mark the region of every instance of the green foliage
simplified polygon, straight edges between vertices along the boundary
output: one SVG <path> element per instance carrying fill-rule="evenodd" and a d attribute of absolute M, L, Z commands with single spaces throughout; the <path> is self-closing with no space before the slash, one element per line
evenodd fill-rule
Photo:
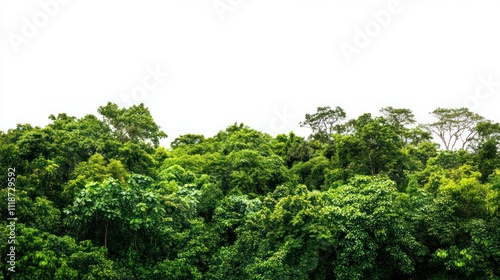
<path fill-rule="evenodd" d="M 95 154 L 89 158 L 88 161 L 80 162 L 76 167 L 70 176 L 71 179 L 64 185 L 63 195 L 67 200 L 72 201 L 75 194 L 79 192 L 87 183 L 94 182 L 102 182 L 110 177 L 114 178 L 124 184 L 129 175 L 127 170 L 120 161 L 114 159 L 110 159 L 108 164 L 101 154 Z"/>
<path fill-rule="evenodd" d="M 116 274 L 113 261 L 106 259 L 106 250 L 92 245 L 89 241 L 85 241 L 77 243 L 74 239 L 68 236 L 56 236 L 18 223 L 16 226 L 17 237 L 16 238 L 16 247 L 19 254 L 16 258 L 16 273 L 11 275 L 16 279 L 90 279 L 121 279 L 120 275 Z"/>
<path fill-rule="evenodd" d="M 165 224 L 165 212 L 160 195 L 151 189 L 152 179 L 139 175 L 132 175 L 127 184 L 123 184 L 111 178 L 101 183 L 90 183 L 76 195 L 72 206 L 64 211 L 68 216 L 67 225 L 73 235 L 82 240 L 89 239 L 96 243 L 108 248 L 110 253 L 119 256 L 125 254 L 124 248 L 132 246 L 138 251 L 146 250 L 146 248 L 139 249 L 138 239 L 149 237 L 146 233 L 161 230 L 161 226 Z M 139 231 L 143 233 L 141 237 L 137 236 Z"/>
<path fill-rule="evenodd" d="M 300 182 L 308 186 L 312 189 L 320 189 L 323 187 L 325 179 L 325 173 L 328 172 L 328 168 L 331 166 L 329 161 L 326 157 L 322 156 L 318 156 L 313 158 L 306 162 L 300 162 L 294 165 L 291 170 L 294 174 L 298 175 Z"/>
<path fill-rule="evenodd" d="M 328 142 L 331 138 L 334 133 L 340 133 L 343 129 L 343 128 L 340 122 L 346 118 L 346 114 L 344 110 L 338 106 L 334 109 L 328 106 L 324 107 L 318 107 L 316 114 L 306 114 L 304 121 L 300 123 L 301 127 L 307 127 L 312 129 L 313 133 L 312 138 L 318 140 L 322 142 Z"/>
<path fill-rule="evenodd" d="M 313 134 L 307 139 L 292 132 L 274 137 L 237 122 L 211 137 L 195 134 L 182 135 L 173 141 L 169 149 L 159 146 L 159 139 L 166 137 L 143 104 L 124 109 L 109 103 L 97 109 L 103 120 L 92 115 L 76 118 L 63 113 L 49 116 L 51 123 L 43 128 L 22 123 L 6 132 L 0 132 L 0 168 L 6 172 L 8 168 L 16 168 L 16 177 L 0 181 L 0 197 L 15 197 L 16 225 L 16 244 L 0 243 L 0 251 L 6 252 L 16 245 L 16 275 L 8 274 L 8 256 L 2 256 L 2 279 L 324 279 L 500 279 L 500 126 L 465 109 L 438 108 L 432 113 L 437 122 L 418 126 L 411 109 L 387 107 L 381 109 L 382 116 L 364 114 L 345 122 L 346 113 L 339 107 L 319 107 L 315 114 L 307 114 L 301 125 L 312 128 Z M 4 241 L 12 234 L 3 218 L 0 233 Z M 431 140 L 431 131 L 443 141 L 444 150 Z M 0 212 L 7 213 L 9 205 L 1 203 Z"/>
<path fill-rule="evenodd" d="M 201 145 L 197 145 L 203 143 L 205 139 L 206 138 L 202 135 L 192 134 L 188 134 L 180 136 L 172 141 L 171 146 L 174 149 L 184 148 L 186 153 L 191 154 L 203 153 L 203 149 L 201 149 Z"/>
<path fill-rule="evenodd" d="M 282 159 L 274 155 L 266 157 L 255 151 L 250 150 L 232 151 L 227 157 L 227 161 L 230 172 L 229 177 L 229 183 L 228 190 L 237 188 L 245 193 L 252 194 L 264 194 L 274 189 L 279 184 L 285 182 L 288 172 L 285 167 Z"/>
<path fill-rule="evenodd" d="M 135 105 L 129 108 L 119 108 L 115 103 L 109 103 L 105 106 L 99 107 L 98 112 L 104 117 L 104 122 L 112 128 L 114 136 L 120 141 L 123 142 L 131 141 L 135 143 L 153 144 L 155 147 L 159 145 L 159 140 L 162 138 L 166 138 L 167 136 L 154 121 L 148 109 L 142 103 L 137 106 Z"/>
<path fill-rule="evenodd" d="M 150 154 L 139 145 L 131 142 L 126 142 L 119 150 L 119 159 L 126 167 L 130 172 L 152 176 L 154 173 L 154 168 L 156 164 L 152 155 Z"/>
<path fill-rule="evenodd" d="M 446 150 L 454 150 L 458 148 L 466 149 L 469 144 L 475 140 L 478 133 L 476 128 L 478 124 L 484 121 L 484 117 L 472 112 L 466 108 L 437 108 L 431 113 L 437 120 L 436 122 L 429 124 L 423 125 L 423 128 L 437 136 L 442 142 Z"/>
<path fill-rule="evenodd" d="M 284 159 L 285 163 L 289 168 L 298 162 L 305 162 L 310 159 L 313 155 L 314 150 L 309 145 L 302 137 L 299 137 L 292 132 L 287 135 L 281 134 L 276 136 L 276 137 L 273 141 L 273 151 L 278 155 Z"/>
<path fill-rule="evenodd" d="M 477 156 L 478 167 L 481 173 L 481 180 L 483 183 L 486 182 L 489 175 L 492 174 L 495 169 L 500 167 L 500 160 L 498 148 L 498 141 L 494 139 L 487 140 L 479 146 L 479 150 Z"/>
<path fill-rule="evenodd" d="M 236 230 L 237 238 L 234 244 L 220 249 L 209 272 L 213 279 L 305 279 L 322 275 L 339 279 L 359 279 L 409 275 L 414 271 L 414 257 L 423 254 L 422 246 L 412 237 L 409 227 L 405 226 L 404 216 L 394 183 L 381 179 L 374 179 L 367 177 L 356 177 L 350 184 L 325 192 L 309 191 L 303 186 L 298 186 L 287 195 L 278 198 L 266 197 L 262 208 L 256 212 L 250 212 L 242 225 Z"/>

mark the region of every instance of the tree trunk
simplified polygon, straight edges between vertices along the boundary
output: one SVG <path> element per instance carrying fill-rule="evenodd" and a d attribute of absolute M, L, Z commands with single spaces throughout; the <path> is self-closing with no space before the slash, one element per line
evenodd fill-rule
<path fill-rule="evenodd" d="M 372 174 L 372 176 L 375 176 L 376 175 L 375 172 L 373 164 L 370 153 L 370 151 L 368 151 L 368 156 L 370 164 L 370 170 Z"/>
<path fill-rule="evenodd" d="M 137 239 L 137 234 L 136 232 L 134 239 L 134 246 L 137 252 L 139 251 L 137 245 L 137 241 L 136 243 Z"/>
<path fill-rule="evenodd" d="M 104 245 L 107 249 L 107 237 L 108 231 L 109 221 L 106 221 L 104 227 L 105 225 L 105 232 L 104 241 Z"/>

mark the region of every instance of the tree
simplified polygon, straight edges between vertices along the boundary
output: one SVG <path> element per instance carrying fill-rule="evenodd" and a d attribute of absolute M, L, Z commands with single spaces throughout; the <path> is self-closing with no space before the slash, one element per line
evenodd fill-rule
<path fill-rule="evenodd" d="M 489 175 L 493 173 L 495 169 L 500 167 L 500 159 L 498 155 L 498 142 L 493 139 L 487 140 L 479 146 L 479 150 L 477 154 L 477 162 L 479 169 L 481 173 L 481 180 L 484 184 L 487 180 Z"/>
<path fill-rule="evenodd" d="M 470 111 L 466 108 L 436 108 L 433 112 L 429 113 L 437 119 L 437 121 L 433 123 L 424 125 L 423 128 L 439 137 L 443 144 L 446 150 L 455 150 L 457 142 L 459 144 L 461 149 L 466 149 L 469 143 L 474 140 L 478 132 L 476 129 L 478 123 L 484 120 L 483 117 Z"/>
<path fill-rule="evenodd" d="M 403 145 L 403 143 L 396 133 L 383 117 L 372 118 L 371 114 L 364 114 L 359 117 L 353 122 L 354 132 L 354 136 L 360 140 L 362 156 L 367 163 L 367 167 L 371 175 L 375 175 L 385 171 L 385 172 L 392 173 L 396 170 L 398 164 L 400 164 L 401 156 L 400 150 Z"/>
<path fill-rule="evenodd" d="M 112 177 L 124 184 L 128 178 L 129 174 L 121 162 L 111 158 L 108 163 L 101 154 L 96 153 L 87 160 L 79 163 L 71 174 L 69 180 L 65 183 L 62 195 L 68 202 L 68 204 L 73 201 L 74 195 L 82 190 L 87 183 L 96 182 L 100 183 L 109 178 Z"/>
<path fill-rule="evenodd" d="M 309 143 L 305 141 L 303 137 L 298 136 L 291 131 L 288 135 L 282 134 L 277 135 L 273 142 L 273 151 L 278 155 L 282 157 L 288 167 L 292 167 L 295 163 L 300 162 L 305 162 L 309 160 L 313 155 L 313 150 Z"/>
<path fill-rule="evenodd" d="M 479 144 L 480 144 L 489 140 L 495 141 L 498 145 L 500 142 L 500 123 L 496 123 L 491 121 L 484 121 L 477 123 L 476 128 L 479 138 L 478 140 Z"/>
<path fill-rule="evenodd" d="M 237 238 L 233 245 L 221 247 L 215 256 L 208 272 L 209 279 L 380 279 L 384 278 L 393 279 L 409 278 L 414 270 L 416 259 L 424 253 L 423 247 L 413 238 L 411 229 L 405 221 L 404 202 L 393 182 L 379 178 L 360 176 L 351 180 L 350 184 L 324 192 L 308 191 L 306 186 L 302 185 L 286 187 L 281 186 L 267 196 L 258 211 L 248 213 L 244 223 L 236 229 Z"/>
<path fill-rule="evenodd" d="M 154 159 L 147 149 L 142 148 L 140 145 L 132 142 L 126 142 L 119 150 L 118 158 L 122 164 L 123 163 L 127 170 L 131 172 L 148 176 L 152 176 L 155 172 L 154 170 L 158 163 Z"/>
<path fill-rule="evenodd" d="M 126 279 L 126 275 L 121 275 L 116 271 L 118 270 L 113 261 L 105 258 L 106 249 L 102 247 L 96 247 L 89 241 L 76 242 L 74 239 L 68 236 L 58 236 L 41 231 L 35 228 L 26 227 L 25 225 L 16 223 L 17 241 L 16 247 L 21 249 L 16 257 L 16 271 L 11 275 L 13 279 L 29 280 L 32 279 L 54 279 L 58 280 L 77 279 Z"/>
<path fill-rule="evenodd" d="M 202 143 L 205 139 L 206 138 L 202 135 L 196 134 L 185 134 L 187 135 L 182 135 L 178 137 L 170 144 L 173 149 L 177 148 L 183 145 L 194 145 Z"/>
<path fill-rule="evenodd" d="M 306 162 L 300 162 L 294 165 L 290 170 L 294 174 L 298 175 L 300 183 L 307 185 L 311 190 L 317 189 L 321 189 L 324 185 L 325 177 L 325 173 L 331 166 L 330 162 L 326 157 L 322 156 L 318 156 L 312 158 Z"/>
<path fill-rule="evenodd" d="M 112 128 L 113 133 L 118 140 L 122 142 L 130 141 L 143 144 L 153 144 L 154 147 L 158 147 L 160 138 L 166 138 L 167 136 L 154 121 L 150 113 L 149 109 L 145 107 L 142 103 L 139 105 L 135 105 L 129 108 L 119 108 L 115 103 L 108 102 L 106 106 L 100 106 L 98 112 L 103 116 L 104 122 Z"/>
<path fill-rule="evenodd" d="M 500 144 L 500 123 L 496 123 L 489 121 L 482 121 L 477 124 L 476 128 L 478 136 L 475 145 L 474 150 L 476 154 L 476 160 L 480 171 L 482 175 L 481 180 L 484 184 L 487 180 L 489 175 L 493 173 L 496 168 L 500 168 L 500 160 L 499 156 Z"/>
<path fill-rule="evenodd" d="M 416 121 L 413 113 L 410 109 L 402 108 L 394 108 L 390 106 L 386 107 L 380 108 L 380 112 L 382 112 L 384 116 L 384 117 L 390 125 L 392 125 L 399 130 L 402 130 L 406 125 L 410 125 L 415 123 Z"/>
<path fill-rule="evenodd" d="M 325 107 L 318 107 L 316 114 L 306 114 L 304 121 L 299 123 L 301 127 L 307 127 L 312 129 L 313 133 L 313 138 L 316 138 L 322 142 L 326 142 L 332 139 L 332 135 L 335 133 L 339 133 L 343 130 L 340 122 L 346 118 L 346 114 L 344 110 L 338 106 L 334 109 L 328 106 Z"/>
<path fill-rule="evenodd" d="M 230 172 L 229 177 L 229 183 L 228 190 L 237 189 L 246 194 L 253 195 L 262 195 L 272 190 L 278 185 L 284 182 L 288 179 L 288 171 L 285 166 L 283 160 L 279 157 L 275 155 L 267 156 L 263 156 L 257 152 L 252 150 L 242 150 L 240 151 L 232 151 L 227 157 L 228 168 Z"/>
<path fill-rule="evenodd" d="M 132 175 L 127 184 L 123 184 L 111 178 L 101 183 L 92 182 L 86 185 L 85 189 L 81 190 L 75 197 L 73 205 L 64 211 L 68 217 L 68 226 L 74 236 L 81 240 L 90 239 L 107 248 L 111 254 L 121 256 L 125 255 L 125 250 L 131 246 L 139 252 L 138 241 L 139 236 L 142 240 L 148 238 L 147 229 L 161 230 L 165 220 L 165 210 L 162 206 L 160 196 L 150 189 L 153 179 L 139 175 Z M 146 245 L 141 251 L 148 250 Z M 140 230 L 141 234 L 137 235 Z"/>
<path fill-rule="evenodd" d="M 430 133 L 422 130 L 418 127 L 413 128 L 409 128 L 406 126 L 412 125 L 416 123 L 413 112 L 409 109 L 403 108 L 394 108 L 390 106 L 388 107 L 384 107 L 379 111 L 383 113 L 383 116 L 387 121 L 388 124 L 392 126 L 401 139 L 406 145 L 410 143 L 416 146 L 421 142 L 428 141 L 432 138 Z"/>
<path fill-rule="evenodd" d="M 15 211 L 18 219 L 15 223 L 15 244 L 0 242 L 0 251 L 14 251 L 9 246 L 15 246 L 16 272 L 12 279 L 363 279 L 496 279 L 500 277 L 500 124 L 482 119 L 467 111 L 456 109 L 436 110 L 442 121 L 427 126 L 443 133 L 451 150 L 440 149 L 438 144 L 429 141 L 430 130 L 414 126 L 414 116 L 409 109 L 384 107 L 379 118 L 366 113 L 344 123 L 345 113 L 339 108 L 320 107 L 317 114 L 309 115 L 303 124 L 316 130 L 308 141 L 292 132 L 274 137 L 236 122 L 212 137 L 194 134 L 181 135 L 172 144 L 171 150 L 155 145 L 161 133 L 146 108 L 139 106 L 122 109 L 110 103 L 100 108 L 104 121 L 90 114 L 80 119 L 62 114 L 49 116 L 51 123 L 43 128 L 23 124 L 0 134 L 0 167 L 6 172 L 16 170 L 0 179 L 0 196 L 16 204 L 0 203 L 0 212 Z M 12 241 L 13 230 L 6 219 L 0 221 L 0 235 Z M 0 279 L 8 279 L 9 255 L 3 255 Z"/>
<path fill-rule="evenodd" d="M 241 123 L 239 125 L 235 123 L 219 133 L 212 139 L 215 140 L 214 149 L 224 155 L 228 155 L 234 151 L 239 151 L 247 149 L 256 151 L 265 156 L 267 156 L 273 153 L 271 145 L 272 137 L 268 134 L 250 128 Z"/>
<path fill-rule="evenodd" d="M 56 116 L 52 115 L 48 118 L 53 121 L 44 129 L 48 131 L 53 131 L 53 142 L 56 147 L 55 152 L 59 164 L 63 170 L 67 178 L 79 162 L 85 161 L 91 156 L 98 152 L 108 159 L 116 155 L 118 142 L 112 138 L 111 129 L 102 121 L 93 115 L 87 115 L 82 118 L 71 117 L 63 113 Z"/>

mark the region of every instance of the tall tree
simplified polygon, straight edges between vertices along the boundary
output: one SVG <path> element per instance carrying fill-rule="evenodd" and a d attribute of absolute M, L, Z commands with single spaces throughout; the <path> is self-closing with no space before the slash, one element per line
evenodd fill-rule
<path fill-rule="evenodd" d="M 500 143 L 500 123 L 498 123 L 490 121 L 481 121 L 483 122 L 479 122 L 476 126 L 476 128 L 478 135 L 478 146 L 488 141 L 491 141 L 497 144 L 497 147 Z"/>
<path fill-rule="evenodd" d="M 412 144 L 416 146 L 422 142 L 431 140 L 431 135 L 429 132 L 421 130 L 419 127 L 413 128 L 407 127 L 416 123 L 416 121 L 413 113 L 410 109 L 402 108 L 394 108 L 389 106 L 381 108 L 380 112 L 382 113 L 388 124 L 393 126 L 394 130 L 405 144 Z"/>
<path fill-rule="evenodd" d="M 397 128 L 401 129 L 408 125 L 414 124 L 416 121 L 413 113 L 410 109 L 402 108 L 394 108 L 390 106 L 386 107 L 381 108 L 380 112 L 383 113 L 384 117 L 387 121 L 390 124 Z"/>
<path fill-rule="evenodd" d="M 135 105 L 129 108 L 119 108 L 115 103 L 108 102 L 106 106 L 100 106 L 98 112 L 103 116 L 104 122 L 112 128 L 114 134 L 119 141 L 124 142 L 131 141 L 144 144 L 151 143 L 156 147 L 159 145 L 159 140 L 162 138 L 166 138 L 167 136 L 154 121 L 150 113 L 149 109 L 145 107 L 142 103 L 139 105 Z"/>
<path fill-rule="evenodd" d="M 179 147 L 183 145 L 194 145 L 202 143 L 205 139 L 204 135 L 194 134 L 186 134 L 178 137 L 171 143 L 171 148 L 175 148 Z"/>
<path fill-rule="evenodd" d="M 369 169 L 372 175 L 376 175 L 382 171 L 388 171 L 394 168 L 401 156 L 400 149 L 402 146 L 402 142 L 392 128 L 383 117 L 372 118 L 370 114 L 364 114 L 357 119 L 354 123 L 355 131 L 354 135 L 361 140 L 362 148 L 365 152 L 364 154 L 366 159 L 368 159 Z"/>
<path fill-rule="evenodd" d="M 423 127 L 440 138 L 446 150 L 455 150 L 458 142 L 461 149 L 465 149 L 470 142 L 476 137 L 477 133 L 476 127 L 478 123 L 485 119 L 481 116 L 472 112 L 466 108 L 436 108 L 433 112 L 429 113 L 437 119 L 437 121 L 433 123 L 424 125 Z"/>
<path fill-rule="evenodd" d="M 162 203 L 161 198 L 157 191 L 151 188 L 152 179 L 141 175 L 133 174 L 125 185 L 111 178 L 101 183 L 93 182 L 88 184 L 76 195 L 72 206 L 63 211 L 68 217 L 67 221 L 68 229 L 81 240 L 92 239 L 95 243 L 100 244 L 107 248 L 111 254 L 123 256 L 127 248 L 132 247 L 137 251 L 148 250 L 147 245 L 141 250 L 138 245 L 140 240 L 152 241 L 149 229 L 160 231 L 165 225 L 165 209 Z"/>
<path fill-rule="evenodd" d="M 478 137 L 476 153 L 477 157 L 477 163 L 480 171 L 482 175 L 481 179 L 484 184 L 487 180 L 489 175 L 493 173 L 496 168 L 500 168 L 500 159 L 499 155 L 500 145 L 500 123 L 494 123 L 490 121 L 485 121 L 477 124 L 476 128 L 478 132 Z"/>
<path fill-rule="evenodd" d="M 305 114 L 305 121 L 298 123 L 302 127 L 307 127 L 312 129 L 313 133 L 313 138 L 316 138 L 322 142 L 326 142 L 332 139 L 332 135 L 335 133 L 340 133 L 342 130 L 342 126 L 340 122 L 346 118 L 346 113 L 341 107 L 337 107 L 333 109 L 329 106 L 324 107 L 318 107 L 316 114 Z"/>

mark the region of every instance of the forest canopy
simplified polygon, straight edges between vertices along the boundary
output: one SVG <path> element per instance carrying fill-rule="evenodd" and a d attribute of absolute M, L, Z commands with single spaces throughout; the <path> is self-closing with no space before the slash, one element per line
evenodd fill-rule
<path fill-rule="evenodd" d="M 0 165 L 5 175 L 0 183 L 2 223 L 2 279 L 323 279 L 500 279 L 500 124 L 463 108 L 438 108 L 431 113 L 435 120 L 430 123 L 418 123 L 410 108 L 383 107 L 378 116 L 367 113 L 351 119 L 341 107 L 318 107 L 317 111 L 306 114 L 300 125 L 311 129 L 310 137 L 301 137 L 292 132 L 273 136 L 236 122 L 212 136 L 187 133 L 173 140 L 170 147 L 160 147 L 160 139 L 167 137 L 143 104 L 120 109 L 116 104 L 109 103 L 98 108 L 98 114 L 76 118 L 63 113 L 49 116 L 50 124 L 40 128 L 25 123 L 0 134 Z M 15 242 L 7 242 L 14 231 L 8 218 L 12 205 L 6 202 L 15 193 Z M 11 247 L 15 246 L 15 270 L 10 262 Z"/>

